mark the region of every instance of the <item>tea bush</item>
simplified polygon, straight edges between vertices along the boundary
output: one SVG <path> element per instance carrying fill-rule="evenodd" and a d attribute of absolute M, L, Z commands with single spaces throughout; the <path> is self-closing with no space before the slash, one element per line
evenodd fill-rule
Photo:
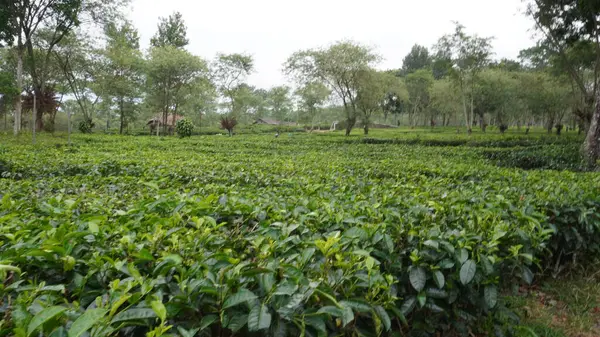
<path fill-rule="evenodd" d="M 194 127 L 193 123 L 190 120 L 186 119 L 182 119 L 176 122 L 176 131 L 178 135 L 180 138 L 189 137 L 191 136 L 193 131 Z"/>
<path fill-rule="evenodd" d="M 76 149 L 55 146 L 60 137 L 42 137 L 35 147 L 7 138 L 1 156 L 4 171 L 0 183 L 0 310 L 0 335 L 97 336 L 214 336 L 292 336 L 363 335 L 448 336 L 484 333 L 510 336 L 519 320 L 504 305 L 501 292 L 530 282 L 557 266 L 573 263 L 599 252 L 600 173 L 524 170 L 500 167 L 480 155 L 481 151 L 467 145 L 449 147 L 402 144 L 347 142 L 343 137 L 299 134 L 290 138 L 253 135 L 238 137 L 202 136 L 187 139 L 75 135 Z"/>

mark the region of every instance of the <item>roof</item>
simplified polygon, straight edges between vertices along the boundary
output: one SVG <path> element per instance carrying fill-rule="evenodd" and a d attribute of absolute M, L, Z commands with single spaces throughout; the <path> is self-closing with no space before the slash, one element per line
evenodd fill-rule
<path fill-rule="evenodd" d="M 297 125 L 296 123 L 292 122 L 279 121 L 277 120 L 266 118 L 259 118 L 253 123 L 255 124 L 259 124 L 278 125 L 282 125 L 293 126 Z"/>
<path fill-rule="evenodd" d="M 174 125 L 176 122 L 180 120 L 185 118 L 184 116 L 180 115 L 175 115 L 175 123 L 173 121 L 174 116 L 170 113 L 167 117 L 167 125 L 170 126 Z M 155 123 L 158 119 L 159 126 L 163 124 L 163 114 L 159 114 L 148 120 L 147 124 Z"/>

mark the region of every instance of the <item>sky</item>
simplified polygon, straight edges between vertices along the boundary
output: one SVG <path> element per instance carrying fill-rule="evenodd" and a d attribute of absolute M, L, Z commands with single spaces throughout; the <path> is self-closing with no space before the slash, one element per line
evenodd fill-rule
<path fill-rule="evenodd" d="M 218 52 L 229 53 L 247 53 L 253 56 L 255 63 L 255 72 L 247 79 L 250 84 L 264 88 L 290 83 L 281 71 L 282 65 L 291 54 L 298 50 L 326 46 L 341 39 L 350 39 L 373 47 L 384 59 L 376 68 L 385 69 L 400 68 L 404 57 L 415 43 L 429 47 L 433 46 L 442 35 L 453 32 L 454 26 L 452 21 L 458 21 L 466 27 L 467 33 L 487 37 L 493 36 L 494 58 L 516 58 L 520 50 L 532 46 L 532 21 L 523 14 L 525 5 L 522 0 L 302 0 L 133 0 L 128 14 L 130 19 L 139 31 L 142 47 L 148 47 L 150 38 L 156 33 L 159 17 L 166 17 L 176 11 L 181 12 L 188 28 L 187 33 L 190 43 L 186 48 L 193 53 L 211 61 Z"/>

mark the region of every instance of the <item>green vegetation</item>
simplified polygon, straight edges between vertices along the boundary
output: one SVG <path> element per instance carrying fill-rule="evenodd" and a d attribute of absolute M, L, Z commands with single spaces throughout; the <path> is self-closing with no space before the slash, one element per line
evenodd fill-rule
<path fill-rule="evenodd" d="M 282 137 L 247 135 L 236 137 L 201 136 L 181 139 L 173 138 L 74 135 L 74 146 L 66 147 L 63 137 L 41 137 L 34 147 L 23 138 L 2 137 L 0 224 L 1 297 L 3 317 L 0 335 L 62 334 L 79 335 L 89 330 L 92 336 L 133 335 L 314 335 L 329 333 L 376 335 L 456 335 L 489 333 L 515 335 L 536 328 L 526 315 L 523 323 L 512 312 L 523 313 L 514 302 L 524 300 L 502 296 L 553 274 L 564 274 L 563 267 L 577 265 L 598 252 L 600 174 L 501 167 L 488 154 L 506 151 L 545 151 L 550 156 L 581 142 L 580 136 L 546 136 L 535 133 L 526 137 L 476 134 L 458 137 L 452 133 L 406 132 L 374 130 L 370 139 L 344 137 L 340 133 L 322 134 L 297 133 Z M 447 146 L 451 140 L 464 142 Z"/>
<path fill-rule="evenodd" d="M 436 43 L 428 47 L 417 44 L 391 69 L 379 69 L 383 56 L 374 48 L 351 39 L 291 52 L 280 62 L 289 83 L 257 88 L 248 82 L 264 63 L 249 53 L 218 53 L 210 60 L 193 54 L 183 13 L 161 17 L 150 41 L 141 41 L 135 23 L 124 17 L 129 0 L 0 0 L 0 109 L 5 131 L 0 136 L 0 337 L 205 336 L 447 336 L 584 337 L 600 335 L 598 272 L 600 236 L 600 9 L 598 0 L 527 0 L 526 11 L 540 38 L 533 47 L 521 51 L 517 59 L 495 59 L 493 37 L 481 36 L 456 21 L 453 32 L 440 32 Z"/>

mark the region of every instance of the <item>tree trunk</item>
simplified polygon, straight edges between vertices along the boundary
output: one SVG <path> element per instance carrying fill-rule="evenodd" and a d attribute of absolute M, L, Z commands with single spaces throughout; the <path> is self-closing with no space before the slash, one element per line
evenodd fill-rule
<path fill-rule="evenodd" d="M 351 117 L 353 118 L 348 117 L 346 121 L 346 126 L 345 135 L 348 136 L 349 136 L 356 122 L 356 117 Z"/>
<path fill-rule="evenodd" d="M 466 125 L 468 133 L 470 134 L 471 133 L 471 129 L 467 107 L 466 96 L 463 91 L 462 97 L 463 99 L 463 108 L 465 120 Z"/>
<path fill-rule="evenodd" d="M 14 125 L 14 135 L 17 136 L 21 130 L 22 106 L 22 98 L 21 94 L 23 89 L 23 49 L 20 31 L 19 34 L 18 39 L 17 56 L 17 80 L 18 96 L 16 100 L 15 108 Z"/>
<path fill-rule="evenodd" d="M 597 165 L 597 161 L 600 156 L 600 90 L 596 92 L 595 110 L 591 119 L 590 124 L 585 141 L 583 145 L 584 157 L 589 167 L 593 167 Z"/>
<path fill-rule="evenodd" d="M 119 134 L 123 134 L 124 120 L 124 104 L 122 96 L 120 99 L 120 127 Z"/>
<path fill-rule="evenodd" d="M 37 121 L 37 104 L 35 92 L 34 93 L 33 100 L 32 117 L 32 121 Z M 36 133 L 37 123 L 34 122 L 33 124 L 32 135 L 32 141 L 34 145 L 36 142 Z"/>

